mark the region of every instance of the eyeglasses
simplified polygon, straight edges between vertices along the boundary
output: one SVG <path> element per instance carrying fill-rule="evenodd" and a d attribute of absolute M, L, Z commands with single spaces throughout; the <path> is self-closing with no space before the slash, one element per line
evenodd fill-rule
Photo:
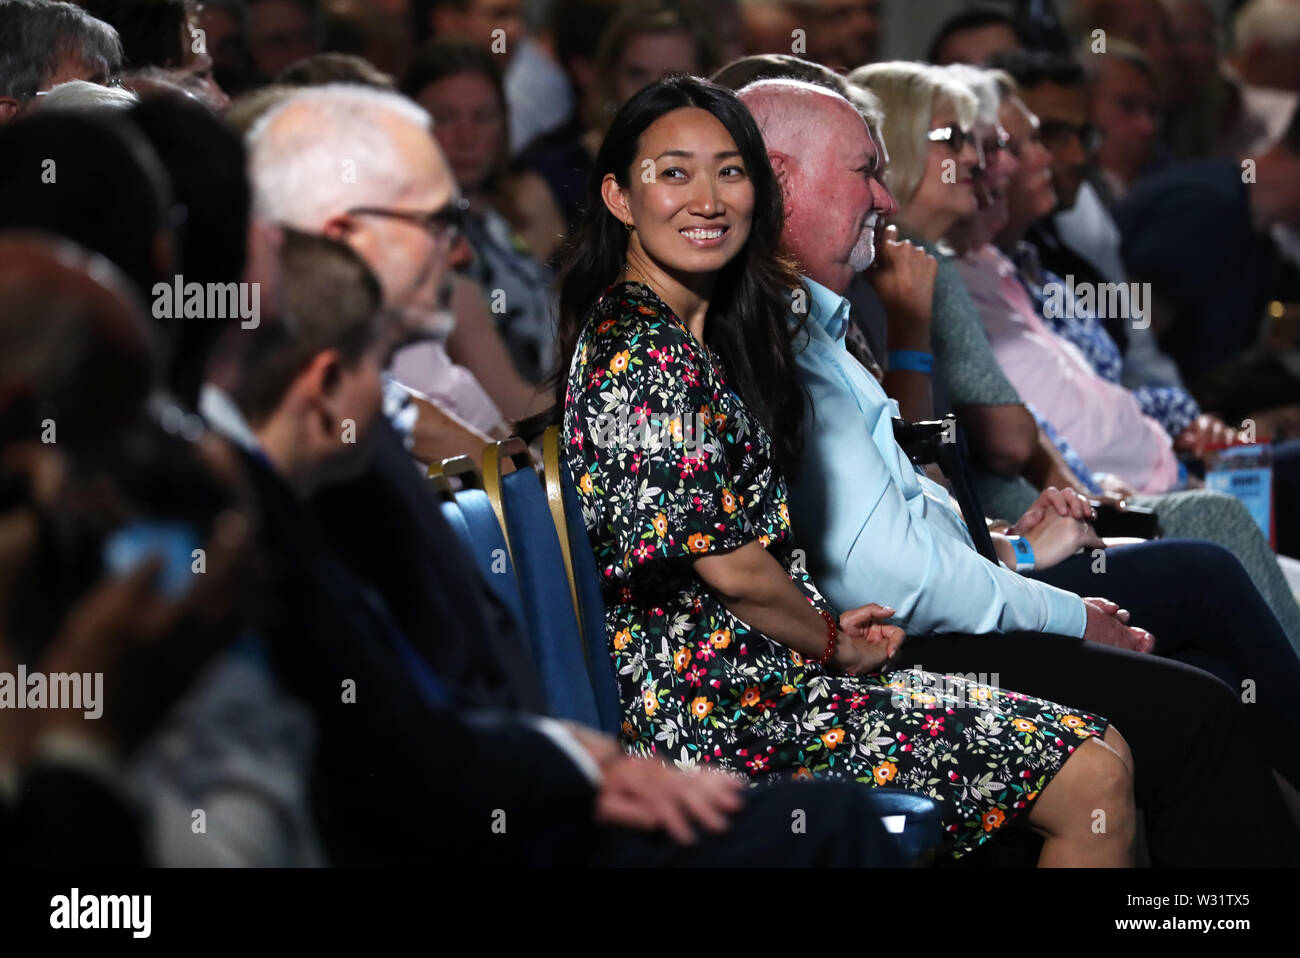
<path fill-rule="evenodd" d="M 999 128 L 995 136 L 991 138 L 984 140 L 979 144 L 985 154 L 990 154 L 1007 150 L 1010 146 L 1011 142 L 1010 134 L 1003 129 Z"/>
<path fill-rule="evenodd" d="M 440 238 L 444 239 L 450 244 L 465 232 L 469 203 L 464 197 L 453 200 L 438 210 L 429 212 L 400 210 L 380 207 L 357 207 L 346 210 L 346 215 L 364 215 L 377 216 L 401 220 L 424 229 L 436 240 Z"/>
<path fill-rule="evenodd" d="M 927 140 L 931 142 L 944 142 L 955 153 L 960 154 L 968 143 L 975 144 L 975 139 L 973 134 L 958 127 L 949 126 L 931 130 L 927 135 Z"/>
<path fill-rule="evenodd" d="M 1071 139 L 1077 139 L 1086 153 L 1093 154 L 1102 146 L 1103 134 L 1099 127 L 1089 123 L 1075 124 L 1059 120 L 1042 120 L 1040 127 L 1040 137 L 1043 143 L 1051 149 L 1063 148 Z"/>

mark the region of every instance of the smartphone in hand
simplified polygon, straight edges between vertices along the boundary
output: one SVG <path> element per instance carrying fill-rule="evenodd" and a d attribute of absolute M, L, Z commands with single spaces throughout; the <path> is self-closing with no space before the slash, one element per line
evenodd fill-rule
<path fill-rule="evenodd" d="M 155 520 L 135 520 L 125 525 L 111 534 L 104 544 L 103 557 L 105 571 L 111 575 L 127 575 L 154 556 L 161 557 L 163 564 L 158 580 L 159 593 L 165 598 L 174 601 L 184 596 L 193 585 L 195 554 L 201 545 L 193 527 L 186 522 Z"/>

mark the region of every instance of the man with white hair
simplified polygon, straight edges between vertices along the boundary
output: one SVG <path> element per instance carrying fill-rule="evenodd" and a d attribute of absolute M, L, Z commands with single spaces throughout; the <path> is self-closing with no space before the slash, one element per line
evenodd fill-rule
<path fill-rule="evenodd" d="M 862 117 L 845 98 L 818 86 L 790 80 L 763 80 L 743 88 L 738 95 L 755 117 L 780 184 L 786 216 L 781 246 L 802 268 L 807 299 L 793 298 L 791 322 L 804 328 L 794 341 L 796 372 L 807 396 L 803 428 L 804 451 L 790 488 L 792 521 L 809 550 L 807 567 L 833 606 L 848 607 L 850 596 L 868 595 L 899 611 L 893 621 L 909 631 L 905 655 L 935 674 L 997 673 L 999 685 L 1060 702 L 1086 702 L 1124 731 L 1137 769 L 1136 798 L 1147 814 L 1150 854 L 1156 865 L 1280 860 L 1279 847 L 1296 848 L 1296 838 L 1265 764 L 1251 760 L 1250 787 L 1268 816 L 1226 823 L 1234 835 L 1206 832 L 1194 771 L 1250 748 L 1241 707 L 1230 690 L 1209 675 L 1143 654 L 1155 644 L 1149 633 L 1127 627 L 1127 616 L 1105 600 L 1084 600 L 986 561 L 973 549 L 943 490 L 918 473 L 892 435 L 896 406 L 844 347 L 850 305 L 844 294 L 854 273 L 872 263 L 874 225 L 895 206 L 882 180 L 884 163 Z M 1173 721 L 1189 700 L 1196 702 L 1196 721 Z M 1078 615 L 1072 622 L 1053 617 L 1071 611 Z"/>
<path fill-rule="evenodd" d="M 40 109 L 45 110 L 128 109 L 139 102 L 139 98 L 131 91 L 118 87 L 108 87 L 80 80 L 72 80 L 57 85 L 41 98 Z"/>
<path fill-rule="evenodd" d="M 420 418 L 435 418 L 440 455 L 467 453 L 477 457 L 488 434 L 503 418 L 485 391 L 468 371 L 451 363 L 440 340 L 448 333 L 449 268 L 463 265 L 469 249 L 458 240 L 462 203 L 451 169 L 430 132 L 431 118 L 422 108 L 397 94 L 353 85 L 328 85 L 302 90 L 269 110 L 249 131 L 248 140 L 255 217 L 347 242 L 366 262 L 380 280 L 385 306 L 402 312 L 411 344 L 396 354 L 392 371 L 398 380 L 432 402 L 418 403 Z"/>
<path fill-rule="evenodd" d="M 121 65 L 122 49 L 118 35 L 112 27 L 94 18 L 74 4 L 41 0 L 0 0 L 0 125 L 9 122 L 30 107 L 35 99 L 56 85 L 72 80 L 82 80 L 105 85 Z"/>
<path fill-rule="evenodd" d="M 892 420 L 898 408 L 875 380 L 854 366 L 842 343 L 849 305 L 843 297 L 853 278 L 875 260 L 874 230 L 879 218 L 895 211 L 894 201 L 882 179 L 884 163 L 861 115 L 843 98 L 821 88 L 795 81 L 769 80 L 749 85 L 739 95 L 757 119 L 785 197 L 784 246 L 801 266 L 809 293 L 806 346 L 796 339 L 798 375 L 810 399 L 806 409 L 803 466 L 791 485 L 791 511 L 810 549 L 809 568 L 833 603 L 868 587 L 899 614 L 896 621 L 911 633 L 1033 630 L 1092 636 L 1132 648 L 1138 640 L 1109 616 L 1087 608 L 1080 599 L 993 565 L 975 551 L 943 488 L 918 474 L 893 437 Z M 943 588 L 942 583 L 960 581 L 961 590 Z"/>
<path fill-rule="evenodd" d="M 1281 142 L 1300 97 L 1300 4 L 1290 0 L 1251 0 L 1239 10 L 1234 23 L 1235 48 L 1223 66 L 1223 72 L 1236 93 L 1237 115 L 1219 150 L 1220 155 L 1256 157 Z"/>

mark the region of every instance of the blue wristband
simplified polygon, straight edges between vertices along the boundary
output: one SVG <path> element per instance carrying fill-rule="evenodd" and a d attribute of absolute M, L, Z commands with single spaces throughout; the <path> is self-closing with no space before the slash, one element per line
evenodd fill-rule
<path fill-rule="evenodd" d="M 908 350 L 890 350 L 887 355 L 890 371 L 910 371 L 931 374 L 933 365 L 933 355 L 927 352 Z"/>
<path fill-rule="evenodd" d="M 1029 541 L 1022 536 L 1008 536 L 1009 540 L 1015 553 L 1017 572 L 1034 570 L 1035 565 L 1035 553 Z"/>

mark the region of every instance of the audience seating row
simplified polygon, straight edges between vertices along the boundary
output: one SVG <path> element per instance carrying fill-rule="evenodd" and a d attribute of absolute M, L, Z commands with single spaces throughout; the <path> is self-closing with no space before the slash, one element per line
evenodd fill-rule
<path fill-rule="evenodd" d="M 522 625 L 542 678 L 550 715 L 621 736 L 622 717 L 615 672 L 605 644 L 605 620 L 600 577 L 588 540 L 573 479 L 559 455 L 558 427 L 551 427 L 543 438 L 541 477 L 526 444 L 518 437 L 485 446 L 481 474 L 468 456 L 446 460 L 429 468 L 429 479 L 440 499 L 442 511 L 491 588 Z M 883 821 L 908 860 L 921 861 L 931 854 L 942 838 L 938 807 L 929 797 L 889 787 L 877 789 Z"/>

